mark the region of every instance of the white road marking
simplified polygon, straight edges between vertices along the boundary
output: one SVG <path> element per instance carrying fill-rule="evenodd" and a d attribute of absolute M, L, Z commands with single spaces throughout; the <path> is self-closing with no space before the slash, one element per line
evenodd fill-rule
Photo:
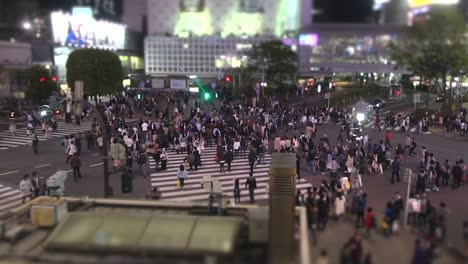
<path fill-rule="evenodd" d="M 98 166 L 103 165 L 103 162 L 95 164 L 88 166 L 90 167 L 94 167 Z"/>
<path fill-rule="evenodd" d="M 18 173 L 20 171 L 11 171 L 9 172 L 1 173 L 0 176 L 2 176 L 10 174 Z"/>
<path fill-rule="evenodd" d="M 36 166 L 33 168 L 38 168 L 50 166 L 53 164 L 43 164 L 41 165 Z"/>

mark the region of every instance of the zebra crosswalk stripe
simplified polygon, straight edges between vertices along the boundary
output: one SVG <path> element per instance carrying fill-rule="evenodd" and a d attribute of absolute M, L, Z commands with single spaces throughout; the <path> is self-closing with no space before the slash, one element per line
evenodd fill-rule
<path fill-rule="evenodd" d="M 22 195 L 20 191 L 16 189 L 6 186 L 0 184 L 0 215 L 4 213 L 9 209 L 13 208 L 16 206 L 20 205 L 22 201 Z"/>
<path fill-rule="evenodd" d="M 27 128 L 21 128 L 15 131 L 15 135 L 8 131 L 0 131 L 0 150 L 7 150 L 7 149 L 30 144 L 32 141 L 32 136 L 28 134 Z M 48 138 L 38 126 L 36 129 L 36 134 L 38 137 L 38 141 L 42 142 L 50 139 L 59 138 L 77 133 L 82 133 L 91 130 L 92 121 L 87 121 L 80 124 L 80 126 L 66 125 L 59 125 L 59 130 L 56 132 L 50 132 Z"/>
<path fill-rule="evenodd" d="M 241 202 L 245 202 L 249 201 L 249 192 L 245 188 L 245 181 L 249 175 L 250 169 L 247 157 L 235 157 L 231 164 L 231 172 L 227 171 L 227 162 L 224 166 L 225 172 L 220 172 L 220 164 L 215 161 L 216 147 L 207 147 L 201 157 L 201 162 L 202 166 L 199 166 L 197 171 L 187 171 L 188 177 L 184 182 L 184 190 L 180 190 L 176 183 L 178 170 L 180 165 L 187 156 L 187 153 L 182 153 L 176 154 L 172 152 L 167 152 L 168 161 L 166 170 L 150 173 L 151 186 L 157 186 L 162 193 L 161 200 L 176 201 L 204 201 L 208 200 L 208 192 L 202 188 L 202 184 L 203 176 L 209 175 L 219 180 L 224 194 L 231 198 L 233 197 L 234 179 L 239 178 L 241 187 Z M 270 154 L 266 153 L 264 159 L 264 164 L 256 164 L 253 171 L 257 182 L 257 189 L 254 191 L 255 195 L 255 200 L 268 200 L 269 170 L 269 164 L 272 158 Z M 296 186 L 298 190 L 305 190 L 313 185 L 307 183 L 304 179 L 300 179 Z M 155 161 L 151 158 L 149 162 L 150 168 L 154 170 L 156 166 Z"/>

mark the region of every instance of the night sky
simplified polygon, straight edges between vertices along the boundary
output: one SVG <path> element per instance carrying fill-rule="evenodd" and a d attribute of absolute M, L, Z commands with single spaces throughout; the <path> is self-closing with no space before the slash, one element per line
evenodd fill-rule
<path fill-rule="evenodd" d="M 314 21 L 319 22 L 364 22 L 371 15 L 372 11 L 373 4 L 373 0 L 313 0 L 315 8 L 320 9 L 324 11 L 321 15 L 314 17 Z"/>

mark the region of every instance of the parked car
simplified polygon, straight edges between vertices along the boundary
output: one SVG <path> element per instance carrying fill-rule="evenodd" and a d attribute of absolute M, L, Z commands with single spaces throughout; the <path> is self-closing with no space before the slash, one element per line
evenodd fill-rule
<path fill-rule="evenodd" d="M 446 94 L 443 93 L 439 94 L 436 98 L 436 102 L 444 102 L 445 100 L 445 95 Z"/>

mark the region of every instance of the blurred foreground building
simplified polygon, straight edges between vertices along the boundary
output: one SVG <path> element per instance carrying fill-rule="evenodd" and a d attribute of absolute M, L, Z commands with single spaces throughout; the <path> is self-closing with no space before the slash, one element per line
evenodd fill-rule
<path fill-rule="evenodd" d="M 208 208 L 201 205 L 154 202 L 150 201 L 95 199 L 61 198 L 42 197 L 11 211 L 0 221 L 0 259 L 6 263 L 76 263 L 85 264 L 98 263 L 102 264 L 137 263 L 220 263 L 227 264 L 268 263 L 268 207 L 254 206 L 225 207 L 220 215 L 209 213 Z M 310 264 L 308 235 L 305 209 L 297 207 L 295 211 L 293 231 L 294 235 L 294 258 L 291 263 Z"/>

